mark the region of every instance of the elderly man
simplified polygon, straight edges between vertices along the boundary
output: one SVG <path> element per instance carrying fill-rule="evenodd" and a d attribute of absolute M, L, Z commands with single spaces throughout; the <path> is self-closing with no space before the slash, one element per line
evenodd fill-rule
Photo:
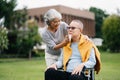
<path fill-rule="evenodd" d="M 84 72 L 83 72 L 85 68 L 95 68 L 96 73 L 98 73 L 100 70 L 101 62 L 100 58 L 100 54 L 98 50 L 94 44 L 92 42 L 85 39 L 82 33 L 83 29 L 83 25 L 81 21 L 77 20 L 73 20 L 67 28 L 68 34 L 71 35 L 71 40 L 67 45 L 63 47 L 63 50 L 61 55 L 58 61 L 50 66 L 46 71 L 45 74 L 45 80 L 86 80 L 87 78 L 86 76 L 85 78 Z M 60 71 L 56 69 L 61 67 L 63 67 L 64 71 Z"/>

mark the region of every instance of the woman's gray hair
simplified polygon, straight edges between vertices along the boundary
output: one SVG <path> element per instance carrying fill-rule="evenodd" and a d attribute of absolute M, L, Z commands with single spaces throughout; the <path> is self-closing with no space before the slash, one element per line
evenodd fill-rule
<path fill-rule="evenodd" d="M 54 9 L 50 9 L 45 13 L 44 18 L 45 21 L 50 21 L 54 19 L 55 18 L 62 19 L 62 15 L 57 11 Z"/>

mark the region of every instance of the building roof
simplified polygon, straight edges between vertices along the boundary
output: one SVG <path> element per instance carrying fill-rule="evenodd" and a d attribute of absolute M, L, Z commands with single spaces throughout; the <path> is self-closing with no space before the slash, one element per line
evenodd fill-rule
<path fill-rule="evenodd" d="M 52 8 L 57 10 L 58 11 L 63 14 L 71 15 L 75 16 L 89 19 L 94 20 L 95 20 L 94 13 L 90 12 L 86 10 L 84 10 L 76 9 L 68 7 L 61 5 L 54 5 L 56 6 L 51 6 L 36 8 L 28 9 L 28 14 L 31 15 L 35 14 L 34 15 L 36 14 L 37 15 L 44 14 L 46 11 L 47 13 L 47 10 Z"/>

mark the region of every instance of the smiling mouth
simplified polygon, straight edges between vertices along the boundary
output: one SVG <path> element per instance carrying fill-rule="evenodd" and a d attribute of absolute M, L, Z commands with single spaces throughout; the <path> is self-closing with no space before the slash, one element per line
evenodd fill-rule
<path fill-rule="evenodd" d="M 55 26 L 56 30 L 58 27 L 59 26 Z"/>

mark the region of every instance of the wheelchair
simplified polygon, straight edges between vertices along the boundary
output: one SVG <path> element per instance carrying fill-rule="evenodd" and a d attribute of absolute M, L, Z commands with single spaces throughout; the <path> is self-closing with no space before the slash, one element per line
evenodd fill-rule
<path fill-rule="evenodd" d="M 86 68 L 84 72 L 84 74 L 87 78 L 87 80 L 95 80 L 95 75 L 94 68 Z"/>
<path fill-rule="evenodd" d="M 84 72 L 83 72 L 85 76 L 86 78 L 87 76 L 87 80 L 95 80 L 95 73 L 94 68 L 85 68 Z M 58 68 L 59 71 L 63 71 L 63 68 Z"/>

